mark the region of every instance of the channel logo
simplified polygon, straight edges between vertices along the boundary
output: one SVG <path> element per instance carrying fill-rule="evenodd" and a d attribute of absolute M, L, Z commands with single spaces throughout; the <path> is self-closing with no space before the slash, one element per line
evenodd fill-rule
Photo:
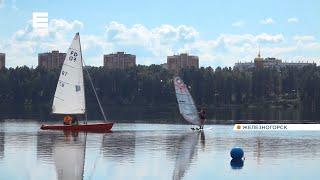
<path fill-rule="evenodd" d="M 235 124 L 233 130 L 238 131 L 320 131 L 320 124 Z"/>
<path fill-rule="evenodd" d="M 48 12 L 33 12 L 32 15 L 32 24 L 33 30 L 34 32 L 39 34 L 40 35 L 47 35 L 49 31 L 48 28 Z"/>

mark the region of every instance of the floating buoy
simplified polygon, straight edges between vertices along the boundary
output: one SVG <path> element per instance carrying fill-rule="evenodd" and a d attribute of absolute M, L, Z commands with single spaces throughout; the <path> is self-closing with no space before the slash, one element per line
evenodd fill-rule
<path fill-rule="evenodd" d="M 234 147 L 236 148 L 232 148 L 231 152 L 230 150 L 230 154 L 232 158 L 233 159 L 242 159 L 244 155 L 244 151 L 240 148 L 238 147 Z"/>

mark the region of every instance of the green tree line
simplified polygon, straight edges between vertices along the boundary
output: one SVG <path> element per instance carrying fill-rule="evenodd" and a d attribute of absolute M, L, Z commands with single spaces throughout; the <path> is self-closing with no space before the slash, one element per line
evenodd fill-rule
<path fill-rule="evenodd" d="M 240 71 L 236 69 L 218 67 L 214 69 L 210 67 L 197 69 L 183 69 L 178 73 L 188 86 L 195 101 L 198 105 L 215 107 L 224 106 L 270 106 L 293 107 L 301 106 L 317 110 L 320 106 L 320 67 L 313 65 L 300 68 L 290 67 L 279 69 L 255 69 L 248 71 Z M 145 105 L 154 106 L 165 105 L 176 106 L 176 99 L 172 79 L 175 74 L 157 65 L 145 66 L 139 65 L 133 68 L 124 70 L 118 69 L 108 70 L 102 67 L 87 67 L 99 96 L 102 101 L 103 105 Z M 12 104 L 30 107 L 50 107 L 53 99 L 54 93 L 60 72 L 59 70 L 47 70 L 40 68 L 29 68 L 25 66 L 0 70 L 0 105 L 5 105 Z M 87 75 L 85 73 L 85 79 L 87 106 L 94 106 L 96 102 L 93 91 L 89 84 Z"/>

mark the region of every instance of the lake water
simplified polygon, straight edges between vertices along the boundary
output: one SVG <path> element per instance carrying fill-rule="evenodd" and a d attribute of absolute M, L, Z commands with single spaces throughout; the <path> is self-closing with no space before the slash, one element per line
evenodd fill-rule
<path fill-rule="evenodd" d="M 249 108 L 241 107 L 209 107 L 204 106 L 206 111 L 207 124 L 234 124 L 235 122 L 258 123 L 319 123 L 320 110 L 313 111 L 309 108 L 281 108 L 253 107 Z M 161 105 L 163 106 L 156 105 L 152 106 L 126 105 L 109 105 L 104 107 L 107 117 L 118 122 L 126 123 L 141 122 L 165 123 L 174 124 L 172 123 L 183 124 L 187 122 L 181 117 L 177 104 L 171 105 Z M 51 114 L 51 105 L 43 105 L 34 107 L 5 104 L 0 104 L 0 119 L 35 119 L 43 121 L 49 121 L 60 120 L 62 116 Z M 101 119 L 103 118 L 97 104 L 88 106 L 88 119 Z"/>
<path fill-rule="evenodd" d="M 190 125 L 156 124 L 115 124 L 112 133 L 103 134 L 65 133 L 57 131 L 44 131 L 39 129 L 40 124 L 36 121 L 2 120 L 0 124 L 0 179 L 8 180 L 43 179 L 117 179 L 166 179 L 247 179 L 317 179 L 320 175 L 319 167 L 320 159 L 320 132 L 234 132 L 231 125 L 207 125 L 203 133 L 191 132 Z M 236 146 L 242 147 L 245 152 L 245 162 L 232 163 L 229 153 L 231 148 Z"/>

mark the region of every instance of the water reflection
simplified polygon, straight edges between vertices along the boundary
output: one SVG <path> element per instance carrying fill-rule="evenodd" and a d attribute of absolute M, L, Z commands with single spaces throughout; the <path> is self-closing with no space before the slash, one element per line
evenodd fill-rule
<path fill-rule="evenodd" d="M 189 167 L 192 160 L 193 159 L 196 152 L 196 147 L 198 143 L 200 133 L 198 132 L 193 132 L 180 136 L 180 140 L 177 144 L 178 151 L 177 153 L 174 170 L 172 179 L 175 180 L 179 180 L 183 178 L 185 174 L 185 173 Z M 203 132 L 201 132 L 201 142 L 203 146 L 205 142 L 205 137 Z"/>
<path fill-rule="evenodd" d="M 301 107 L 297 108 L 276 108 L 254 107 L 217 107 L 207 109 L 208 124 L 219 123 L 226 124 L 224 123 L 232 124 L 233 120 L 239 122 L 249 122 L 248 119 L 256 122 L 275 123 L 283 123 L 287 122 L 298 123 L 311 123 L 309 122 L 318 123 L 319 121 L 320 111 L 318 110 L 314 112 L 310 109 Z M 115 120 L 115 122 L 152 122 L 156 123 L 163 122 L 172 123 L 176 122 L 185 123 L 182 119 L 178 120 L 180 116 L 177 106 L 155 106 L 151 107 L 147 106 L 140 106 L 124 105 L 116 106 L 112 105 L 103 107 L 108 110 L 110 117 L 108 118 Z M 16 118 L 39 119 L 51 119 L 60 120 L 58 117 L 50 115 L 50 110 L 45 107 L 34 108 L 12 105 L 0 105 L 0 119 L 4 119 L 8 118 L 12 119 Z M 102 119 L 101 115 L 98 111 L 99 108 L 95 106 L 88 106 L 88 115 L 89 119 Z"/>
<path fill-rule="evenodd" d="M 104 135 L 103 140 L 103 156 L 107 158 L 112 158 L 112 159 L 117 161 L 118 162 L 124 162 L 133 161 L 135 154 L 136 137 L 136 133 L 133 131 L 119 131 L 115 132 Z"/>
<path fill-rule="evenodd" d="M 320 160 L 320 132 L 232 132 L 232 126 L 210 126 L 213 130 L 206 130 L 204 134 L 191 132 L 188 126 L 181 125 L 127 124 L 117 124 L 112 134 L 77 134 L 39 130 L 39 122 L 11 121 L 0 122 L 0 156 L 0 179 L 48 179 L 52 180 L 61 179 L 170 179 L 254 179 L 299 179 L 313 179 L 319 175 L 318 165 Z M 245 164 L 230 162 L 230 147 L 240 146 L 245 152 Z M 239 172 L 231 168 L 238 168 L 243 167 Z M 292 169 L 299 169 L 299 171 L 292 171 Z"/>
<path fill-rule="evenodd" d="M 48 133 L 46 132 L 40 131 L 38 132 L 37 133 L 37 159 L 39 160 L 46 161 L 50 161 L 52 160 L 53 148 L 54 144 L 56 140 L 59 136 L 59 134 L 53 133 Z"/>
<path fill-rule="evenodd" d="M 234 169 L 242 169 L 243 165 L 244 165 L 244 161 L 241 159 L 232 159 L 230 162 L 230 164 L 233 170 Z"/>
<path fill-rule="evenodd" d="M 202 130 L 200 134 L 200 139 L 201 147 L 204 152 L 205 149 L 205 134 Z"/>
<path fill-rule="evenodd" d="M 82 133 L 66 131 L 63 137 L 56 138 L 53 148 L 53 159 L 55 164 L 57 176 L 59 180 L 78 180 L 83 178 L 84 168 L 85 156 L 86 138 L 86 134 Z"/>
<path fill-rule="evenodd" d="M 87 134 L 84 133 L 67 131 L 63 132 L 47 132 L 39 131 L 37 134 L 37 159 L 41 160 L 45 162 L 54 162 L 57 179 L 62 180 L 78 180 L 83 178 L 85 157 L 86 139 Z"/>
<path fill-rule="evenodd" d="M 5 138 L 5 133 L 4 132 L 0 132 L 0 158 L 1 160 L 4 156 L 4 150 L 5 140 L 4 142 Z"/>

